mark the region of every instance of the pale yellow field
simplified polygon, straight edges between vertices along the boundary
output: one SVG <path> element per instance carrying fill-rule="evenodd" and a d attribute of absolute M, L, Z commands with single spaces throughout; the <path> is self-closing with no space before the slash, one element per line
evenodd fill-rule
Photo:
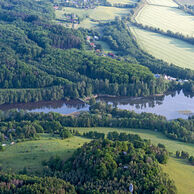
<path fill-rule="evenodd" d="M 177 39 L 171 38 L 166 37 L 156 33 L 154 33 L 139 29 L 135 27 L 130 27 L 130 28 L 136 39 L 141 48 L 148 52 L 150 54 L 159 59 L 161 59 L 169 63 L 172 63 L 176 65 L 181 67 L 193 69 L 194 71 L 194 45 L 189 44 Z"/>
<path fill-rule="evenodd" d="M 165 6 L 174 7 L 178 7 L 178 5 L 172 0 L 147 0 L 148 3 L 151 4 Z"/>
<path fill-rule="evenodd" d="M 141 9 L 136 18 L 135 18 L 137 22 L 146 25 L 154 27 L 159 28 L 165 31 L 170 30 L 174 32 L 174 33 L 178 32 L 183 34 L 186 35 L 193 36 L 194 38 L 194 16 L 188 14 L 178 9 L 170 7 L 157 6 L 151 5 L 145 5 L 143 9 Z"/>
<path fill-rule="evenodd" d="M 114 4 L 129 4 L 137 2 L 136 0 L 108 0 L 109 3 Z"/>
<path fill-rule="evenodd" d="M 183 5 L 194 5 L 194 0 L 176 0 L 177 2 Z"/>

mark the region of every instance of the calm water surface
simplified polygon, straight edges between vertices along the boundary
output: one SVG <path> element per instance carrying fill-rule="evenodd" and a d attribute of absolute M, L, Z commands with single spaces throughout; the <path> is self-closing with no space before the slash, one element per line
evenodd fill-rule
<path fill-rule="evenodd" d="M 185 118 L 184 119 L 188 118 L 188 115 L 194 115 L 194 98 L 189 95 L 185 96 L 182 91 L 180 93 L 176 92 L 175 93 L 167 94 L 163 96 L 158 96 L 142 98 L 137 98 L 117 97 L 113 98 L 107 97 L 101 97 L 96 100 L 99 101 L 104 101 L 112 105 L 121 109 L 132 110 L 138 113 L 144 112 L 148 112 L 166 116 L 167 119 Z M 88 111 L 90 106 L 80 101 L 75 100 L 67 101 L 60 100 L 58 101 L 41 102 L 35 103 L 23 103 L 11 105 L 1 105 L 0 110 L 4 110 L 15 109 L 21 110 L 21 109 L 33 112 L 42 112 L 46 113 L 51 112 L 57 112 L 63 114 L 68 114 L 80 111 Z"/>
<path fill-rule="evenodd" d="M 132 98 L 134 99 L 128 98 L 100 98 L 100 100 L 103 100 L 108 103 L 111 104 L 116 107 L 121 108 L 119 109 L 133 110 L 138 113 L 145 112 L 155 113 L 156 114 L 165 116 L 168 119 L 184 118 L 184 119 L 188 118 L 189 115 L 194 115 L 194 97 L 190 97 L 192 96 L 190 95 L 185 96 L 182 91 L 180 93 L 176 92 L 175 93 L 167 94 L 163 96 L 158 96 L 143 98 Z"/>

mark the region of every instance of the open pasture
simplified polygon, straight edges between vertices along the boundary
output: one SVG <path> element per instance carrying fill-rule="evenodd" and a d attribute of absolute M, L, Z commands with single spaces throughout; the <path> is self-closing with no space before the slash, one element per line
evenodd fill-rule
<path fill-rule="evenodd" d="M 129 133 L 136 134 L 140 135 L 141 138 L 146 139 L 150 139 L 152 143 L 157 145 L 159 143 L 164 144 L 166 148 L 168 151 L 173 153 L 174 155 L 177 150 L 181 151 L 183 150 L 188 152 L 189 154 L 194 156 L 194 144 L 192 144 L 171 140 L 169 139 L 162 134 L 161 133 L 148 130 L 134 129 L 125 129 L 105 128 L 75 128 L 81 132 L 96 131 L 107 134 L 108 132 L 117 131 L 118 133 L 123 132 Z M 189 194 L 194 193 L 194 167 L 189 164 L 185 161 L 181 159 L 176 159 L 174 156 L 170 157 L 167 164 L 165 165 L 161 165 L 164 171 L 169 174 L 170 177 L 174 180 L 177 187 L 178 191 L 179 194 Z"/>
<path fill-rule="evenodd" d="M 136 17 L 135 20 L 139 23 L 157 28 L 161 28 L 160 29 L 165 31 L 169 30 L 175 33 L 181 33 L 186 36 L 194 37 L 194 16 L 190 15 L 179 9 L 170 7 L 166 7 L 150 5 L 145 5 L 140 11 Z"/>
<path fill-rule="evenodd" d="M 129 10 L 124 8 L 108 7 L 104 6 L 100 6 L 93 9 L 80 9 L 76 8 L 66 7 L 61 10 L 57 10 L 56 13 L 57 18 L 62 18 L 64 13 L 71 14 L 69 13 L 73 13 L 77 15 L 81 18 L 89 18 L 93 20 L 97 20 L 99 21 L 104 20 L 102 21 L 112 20 L 117 16 L 121 16 L 119 17 L 126 16 L 129 12 Z"/>
<path fill-rule="evenodd" d="M 174 180 L 179 194 L 189 194 L 194 193 L 194 167 L 188 164 L 186 161 L 172 157 L 170 157 L 168 161 L 167 165 L 161 165 L 164 171 L 165 172 Z"/>
<path fill-rule="evenodd" d="M 106 128 L 102 127 L 86 128 L 73 128 L 69 127 L 69 129 L 75 129 L 79 131 L 80 132 L 96 131 L 98 132 L 108 134 L 106 133 L 116 131 L 119 133 L 123 132 L 125 133 L 138 134 L 141 138 L 146 139 L 150 139 L 152 143 L 157 145 L 159 143 L 164 144 L 168 150 L 169 152 L 173 152 L 174 153 L 178 150 L 183 150 L 187 151 L 190 155 L 194 155 L 194 144 L 187 143 L 171 140 L 161 133 L 149 130 L 141 129 L 137 129 L 119 128 Z"/>
<path fill-rule="evenodd" d="M 161 59 L 169 63 L 172 63 L 178 66 L 185 68 L 189 68 L 194 70 L 194 45 L 192 45 L 180 40 L 161 35 L 157 33 L 150 32 L 136 28 L 137 27 L 130 27 L 130 28 L 136 39 L 140 47 L 147 52 L 155 57 L 159 59 Z"/>
<path fill-rule="evenodd" d="M 172 0 L 148 0 L 146 1 L 150 4 L 162 6 L 174 7 L 178 7 L 178 5 Z"/>
<path fill-rule="evenodd" d="M 15 143 L 17 144 L 11 146 L 7 146 L 4 152 L 0 152 L 0 163 L 2 166 L 3 170 L 6 170 L 13 169 L 14 172 L 18 172 L 22 170 L 25 166 L 26 167 L 28 172 L 32 174 L 42 169 L 41 163 L 43 160 L 47 160 L 52 156 L 56 156 L 56 155 L 65 157 L 64 160 L 68 159 L 77 148 L 82 146 L 85 142 L 89 142 L 91 140 L 79 137 L 74 137 L 63 140 L 59 138 L 55 137 L 51 137 L 50 135 L 46 134 L 42 134 L 40 140 L 27 141 L 19 143 Z"/>

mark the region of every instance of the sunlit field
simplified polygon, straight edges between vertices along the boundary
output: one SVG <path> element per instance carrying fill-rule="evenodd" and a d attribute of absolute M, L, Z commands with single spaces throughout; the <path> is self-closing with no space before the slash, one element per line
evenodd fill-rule
<path fill-rule="evenodd" d="M 137 2 L 137 0 L 108 0 L 108 2 L 112 4 L 112 5 L 117 4 L 131 4 Z"/>
<path fill-rule="evenodd" d="M 63 140 L 62 140 L 58 137 L 52 137 L 51 135 L 47 134 L 42 134 L 40 140 L 27 141 L 8 146 L 6 147 L 4 152 L 0 152 L 0 162 L 2 165 L 3 170 L 7 171 L 12 170 L 10 171 L 17 172 L 22 171 L 25 166 L 27 170 L 27 171 L 31 173 L 36 173 L 36 171 L 41 171 L 42 167 L 41 163 L 43 160 L 47 160 L 52 156 L 60 156 L 64 158 L 64 160 L 68 159 L 78 147 L 81 147 L 85 142 L 89 142 L 91 140 L 79 137 L 74 137 Z"/>
<path fill-rule="evenodd" d="M 146 25 L 158 28 L 165 31 L 169 30 L 175 33 L 178 32 L 184 34 L 186 37 L 186 35 L 194 37 L 194 16 L 188 14 L 183 11 L 176 8 L 169 7 L 155 6 L 151 5 L 147 5 L 142 9 L 141 9 L 136 18 L 135 18 L 137 22 Z"/>
<path fill-rule="evenodd" d="M 186 68 L 194 69 L 194 45 L 192 45 L 180 40 L 161 35 L 157 33 L 150 32 L 136 28 L 137 27 L 130 27 L 130 28 L 136 39 L 140 47 L 150 54 L 159 59 L 161 59 L 169 63 L 172 63 L 178 66 Z"/>
<path fill-rule="evenodd" d="M 178 7 L 178 5 L 172 0 L 148 0 L 146 1 L 150 4 L 157 5 L 165 6 L 174 7 Z"/>
<path fill-rule="evenodd" d="M 194 1 L 192 0 L 176 0 L 177 2 L 183 5 L 187 4 L 188 5 L 194 5 Z"/>
<path fill-rule="evenodd" d="M 102 21 L 112 20 L 117 16 L 121 16 L 119 17 L 126 16 L 128 13 L 129 15 L 129 9 L 122 8 L 110 7 L 102 6 L 100 6 L 94 9 L 82 9 L 67 7 L 63 8 L 63 10 L 57 10 L 56 13 L 57 18 L 62 18 L 64 13 L 73 13 L 77 15 L 82 18 L 89 18 L 93 20 L 104 20 Z"/>

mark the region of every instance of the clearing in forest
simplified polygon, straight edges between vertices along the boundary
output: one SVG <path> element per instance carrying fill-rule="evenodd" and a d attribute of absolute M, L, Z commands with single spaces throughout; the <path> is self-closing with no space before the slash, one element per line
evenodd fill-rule
<path fill-rule="evenodd" d="M 81 27 L 89 28 L 96 24 L 98 24 L 98 21 L 105 21 L 114 20 L 115 18 L 116 17 L 120 17 L 125 16 L 129 14 L 129 9 L 124 8 L 108 7 L 104 6 L 100 6 L 93 9 L 81 9 L 77 8 L 65 7 L 61 10 L 57 10 L 56 13 L 56 18 L 58 19 L 62 19 L 64 18 L 64 14 L 76 14 L 77 16 L 81 18 Z M 93 24 L 92 26 L 92 22 Z M 83 23 L 85 24 L 82 24 Z"/>
<path fill-rule="evenodd" d="M 151 32 L 139 29 L 135 27 L 130 27 L 130 29 L 139 45 L 141 48 L 150 54 L 159 59 L 161 59 L 169 63 L 172 63 L 178 66 L 185 68 L 189 68 L 194 70 L 194 45 L 189 44 L 185 42 L 174 38 L 170 38 L 166 36 Z"/>
<path fill-rule="evenodd" d="M 89 142 L 91 140 L 79 137 L 74 137 L 62 140 L 58 137 L 52 137 L 51 135 L 47 134 L 41 134 L 40 139 L 41 140 L 24 141 L 26 142 L 17 143 L 13 145 L 8 145 L 5 147 L 5 151 L 1 152 L 0 153 L 0 164 L 2 164 L 2 167 L 4 171 L 11 169 L 14 171 L 12 172 L 17 172 L 22 171 L 24 167 L 26 167 L 28 172 L 32 173 L 32 174 L 36 172 L 37 171 L 41 172 L 40 171 L 42 168 L 41 162 L 44 160 L 48 160 L 51 156 L 65 156 L 64 160 L 68 159 L 76 149 L 82 146 L 85 142 Z"/>

